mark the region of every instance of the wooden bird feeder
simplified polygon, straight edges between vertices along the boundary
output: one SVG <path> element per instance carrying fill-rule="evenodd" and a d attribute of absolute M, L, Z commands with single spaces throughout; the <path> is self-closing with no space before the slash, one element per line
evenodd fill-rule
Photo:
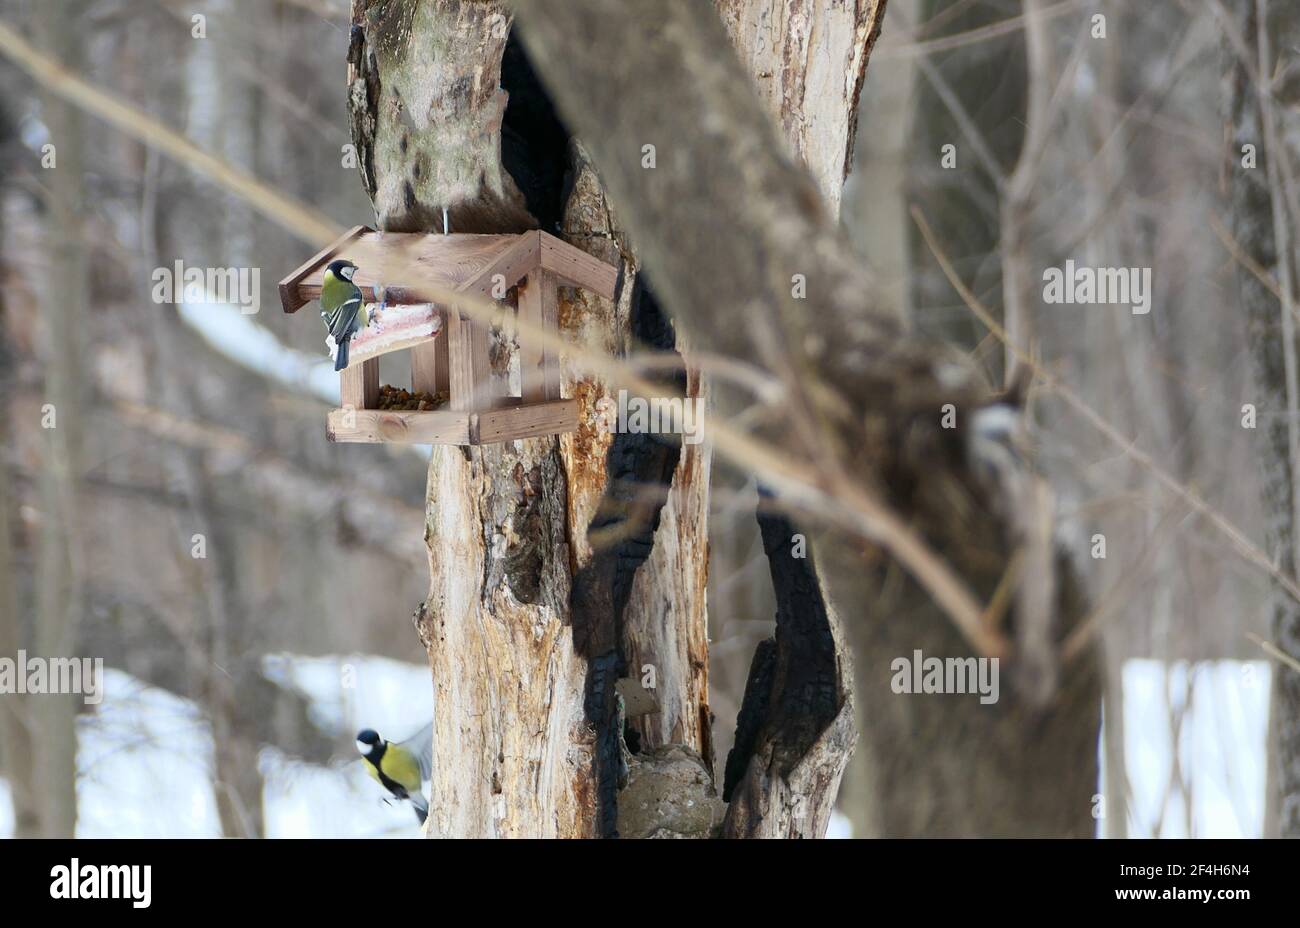
<path fill-rule="evenodd" d="M 357 226 L 285 278 L 278 285 L 284 310 L 290 314 L 320 296 L 324 270 L 337 257 L 357 264 L 354 280 L 367 302 L 377 302 L 376 285 L 381 285 L 385 307 L 380 320 L 352 338 L 348 367 L 341 372 L 341 404 L 328 414 L 327 427 L 330 441 L 477 445 L 572 431 L 578 426 L 578 400 L 560 398 L 560 360 L 551 347 L 532 344 L 525 332 L 519 331 L 519 396 L 503 395 L 494 387 L 488 352 L 488 325 L 421 291 L 431 283 L 445 290 L 491 300 L 509 288 L 517 288 L 517 315 L 550 333 L 558 334 L 557 285 L 581 287 L 610 300 L 614 297 L 617 269 L 542 231 L 513 235 L 382 233 Z M 397 351 L 410 351 L 412 390 L 449 398 L 443 407 L 425 411 L 379 410 L 379 357 Z"/>

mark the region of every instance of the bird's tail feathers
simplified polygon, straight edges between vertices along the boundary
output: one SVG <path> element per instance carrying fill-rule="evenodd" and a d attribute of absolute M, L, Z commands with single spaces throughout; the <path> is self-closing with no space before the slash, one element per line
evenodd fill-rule
<path fill-rule="evenodd" d="M 335 371 L 343 371 L 348 365 L 348 359 L 350 339 L 344 338 L 337 346 L 337 350 L 335 366 Z"/>
<path fill-rule="evenodd" d="M 428 809 L 428 801 L 426 796 L 421 792 L 416 792 L 409 796 L 420 824 L 423 825 L 427 819 Z"/>

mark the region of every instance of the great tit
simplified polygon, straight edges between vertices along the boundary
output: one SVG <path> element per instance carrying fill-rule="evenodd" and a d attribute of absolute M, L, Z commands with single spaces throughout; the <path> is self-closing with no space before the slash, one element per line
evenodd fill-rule
<path fill-rule="evenodd" d="M 347 260 L 341 259 L 330 262 L 324 273 L 320 300 L 322 318 L 337 348 L 335 371 L 341 371 L 348 366 L 349 345 L 352 336 L 368 325 L 369 319 L 361 291 L 352 279 L 358 266 Z"/>
<path fill-rule="evenodd" d="M 400 743 L 386 742 L 375 730 L 363 729 L 356 737 L 356 745 L 363 758 L 367 771 L 397 799 L 411 801 L 421 825 L 425 822 L 428 812 L 428 802 L 423 792 L 423 781 L 432 778 L 432 722 L 416 735 Z"/>

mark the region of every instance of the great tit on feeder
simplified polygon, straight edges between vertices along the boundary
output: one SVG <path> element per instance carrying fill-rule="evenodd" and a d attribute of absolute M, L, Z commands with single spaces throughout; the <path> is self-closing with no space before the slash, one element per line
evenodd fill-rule
<path fill-rule="evenodd" d="M 365 328 L 369 321 L 361 290 L 352 280 L 358 266 L 347 260 L 340 259 L 330 262 L 324 273 L 320 300 L 321 306 L 321 315 L 337 348 L 335 371 L 341 371 L 347 367 L 350 341 L 353 335 Z"/>
<path fill-rule="evenodd" d="M 411 801 L 421 825 L 425 822 L 428 812 L 428 803 L 423 791 L 423 781 L 432 778 L 432 722 L 416 735 L 400 743 L 386 742 L 375 730 L 365 729 L 357 734 L 356 743 L 368 773 L 397 799 Z"/>

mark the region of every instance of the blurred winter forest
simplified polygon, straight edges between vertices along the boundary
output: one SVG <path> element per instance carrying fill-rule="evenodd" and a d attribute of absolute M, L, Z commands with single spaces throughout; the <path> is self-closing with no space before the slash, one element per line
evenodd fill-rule
<path fill-rule="evenodd" d="M 306 836 L 416 834 L 409 810 L 386 807 L 356 761 L 353 734 L 367 725 L 403 738 L 432 711 L 428 661 L 410 618 L 430 587 L 424 535 L 427 448 L 327 443 L 324 422 L 338 390 L 315 310 L 282 314 L 274 285 L 314 251 L 232 191 L 37 81 L 0 53 L 0 454 L 0 652 L 101 656 L 109 669 L 103 703 L 87 707 L 79 696 L 0 695 L 0 835 Z M 1261 33 L 1241 34 L 1247 0 L 891 0 L 867 72 L 840 219 L 889 304 L 915 328 L 971 351 L 996 384 L 1016 362 L 971 308 L 985 306 L 1054 378 L 1031 389 L 1036 449 L 1093 600 L 1074 649 L 1100 642 L 1106 684 L 1095 819 L 1098 836 L 1259 836 L 1276 831 L 1268 768 L 1270 686 L 1282 665 L 1275 661 L 1276 566 L 1276 520 L 1291 524 L 1290 502 L 1264 506 L 1270 426 L 1296 421 L 1254 378 L 1243 275 L 1266 284 L 1279 340 L 1295 333 L 1280 321 L 1293 307 L 1294 169 L 1300 162 L 1300 9 L 1275 0 Z M 347 0 L 0 0 L 0 23 L 34 47 L 224 161 L 346 226 L 372 223 L 373 208 L 344 148 L 351 141 L 344 83 L 350 31 Z M 772 633 L 776 605 L 755 517 L 756 479 L 718 461 L 708 515 L 708 697 L 718 767 L 730 748 L 754 648 Z M 1228 122 L 1233 68 L 1270 85 L 1263 105 L 1272 134 L 1273 215 L 1246 214 L 1231 188 L 1244 154 Z M 1044 305 L 1041 271 L 1065 263 L 1154 268 L 1150 314 L 1118 306 Z M 260 313 L 208 302 L 154 303 L 152 272 L 180 260 L 188 267 L 260 267 Z M 860 751 L 848 765 L 831 834 L 872 834 L 871 772 Z M 1283 258 L 1274 268 L 1251 258 L 1260 224 Z M 856 648 L 865 616 L 842 603 L 839 617 Z M 1259 428 L 1243 428 L 1244 404 L 1258 408 Z M 860 694 L 855 713 L 867 725 L 874 705 Z M 886 673 L 861 654 L 856 675 Z M 1098 413 L 1104 427 L 1082 415 L 1068 393 Z M 58 166 L 42 167 L 45 144 L 54 143 Z M 57 428 L 42 427 L 48 403 L 57 411 Z"/>

